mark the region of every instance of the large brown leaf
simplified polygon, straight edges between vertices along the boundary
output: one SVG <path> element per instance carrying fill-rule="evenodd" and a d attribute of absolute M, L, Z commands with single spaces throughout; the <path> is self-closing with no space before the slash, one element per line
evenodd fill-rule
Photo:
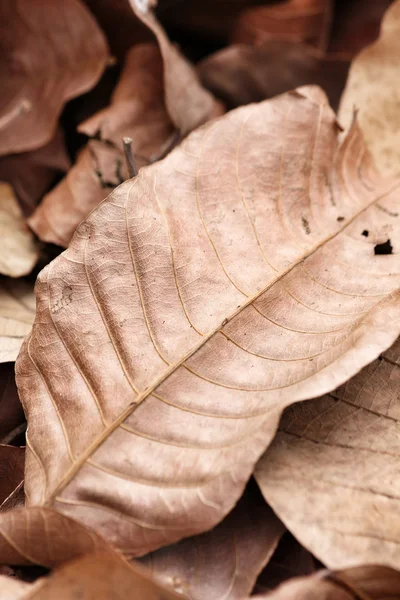
<path fill-rule="evenodd" d="M 171 138 L 174 129 L 164 104 L 164 94 L 161 56 L 157 46 L 150 44 L 144 44 L 133 47 L 127 55 L 123 71 L 112 97 L 110 106 L 99 112 L 78 127 L 80 131 L 93 138 L 81 152 L 76 163 L 61 182 L 45 196 L 41 204 L 29 220 L 29 225 L 42 240 L 63 246 L 67 246 L 77 226 L 96 205 L 107 196 L 112 189 L 128 178 L 122 146 L 122 137 L 127 136 L 132 138 L 132 145 L 138 168 L 153 160 Z"/>
<path fill-rule="evenodd" d="M 29 585 L 19 582 L 10 583 L 8 578 L 0 577 L 0 586 L 4 585 L 6 596 L 0 595 L 1 600 L 64 600 L 181 600 L 182 596 L 152 580 L 147 570 L 139 565 L 131 565 L 116 554 L 99 552 L 78 558 L 61 566 L 46 577 L 38 580 L 33 584 Z"/>
<path fill-rule="evenodd" d="M 24 218 L 13 189 L 9 184 L 0 181 L 0 274 L 12 277 L 21 277 L 31 272 L 39 257 L 39 249 L 32 233 L 27 227 Z"/>
<path fill-rule="evenodd" d="M 400 92 L 397 83 L 400 73 L 399 59 L 400 51 L 400 1 L 398 0 L 390 6 L 385 15 L 382 23 L 381 34 L 378 40 L 359 54 L 354 60 L 349 72 L 346 88 L 342 97 L 339 114 L 340 122 L 348 129 L 352 121 L 354 109 L 359 109 L 358 118 L 367 143 L 377 165 L 385 174 L 399 173 L 400 145 L 398 132 L 400 128 Z"/>
<path fill-rule="evenodd" d="M 252 592 L 258 574 L 269 560 L 275 549 L 284 531 L 284 527 L 264 501 L 253 480 L 234 510 L 214 529 L 201 535 L 184 540 L 172 546 L 161 549 L 143 558 L 141 562 L 150 567 L 153 577 L 165 584 L 169 585 L 190 600 L 229 600 L 243 598 Z"/>
<path fill-rule="evenodd" d="M 399 510 L 399 456 L 400 344 L 399 340 L 384 356 L 367 367 L 342 387 L 320 399 L 290 407 L 286 412 L 275 440 L 257 465 L 256 478 L 267 500 L 293 533 L 307 547 L 325 564 L 332 568 L 340 568 L 346 565 L 377 562 L 398 568 L 400 564 L 398 549 L 400 543 Z"/>
<path fill-rule="evenodd" d="M 198 71 L 203 84 L 217 97 L 222 99 L 230 108 L 269 98 L 305 84 L 317 84 L 324 89 L 332 107 L 337 108 L 344 87 L 349 66 L 349 62 L 338 57 L 325 56 L 310 46 L 290 42 L 271 40 L 257 47 L 240 44 L 224 48 L 202 61 L 198 66 Z"/>
<path fill-rule="evenodd" d="M 58 118 L 66 101 L 87 91 L 97 82 L 108 60 L 108 51 L 105 39 L 95 20 L 80 0 L 64 0 L 60 3 L 47 0 L 2 0 L 0 12 L 0 79 L 2 83 L 2 94 L 0 106 L 0 155 L 33 150 L 48 143 L 55 134 Z"/>
<path fill-rule="evenodd" d="M 125 551 L 137 555 L 211 528 L 231 510 L 241 494 L 255 464 L 275 433 L 281 411 L 290 403 L 327 393 L 348 379 L 391 344 L 400 331 L 399 254 L 377 255 L 362 231 L 368 229 L 385 244 L 389 233 L 396 252 L 399 246 L 399 222 L 388 215 L 398 204 L 398 184 L 380 179 L 373 170 L 356 124 L 338 151 L 336 119 L 319 88 L 305 88 L 257 105 L 244 106 L 194 132 L 162 161 L 141 170 L 138 177 L 120 186 L 80 225 L 67 251 L 42 271 L 37 283 L 37 320 L 17 362 L 17 382 L 28 420 L 25 488 L 32 504 L 47 504 L 92 526 Z"/>
<path fill-rule="evenodd" d="M 33 286 L 29 283 L 19 279 L 15 281 L 4 278 L 0 280 L 0 363 L 15 361 L 23 341 L 30 331 L 35 317 L 35 297 L 33 293 Z"/>

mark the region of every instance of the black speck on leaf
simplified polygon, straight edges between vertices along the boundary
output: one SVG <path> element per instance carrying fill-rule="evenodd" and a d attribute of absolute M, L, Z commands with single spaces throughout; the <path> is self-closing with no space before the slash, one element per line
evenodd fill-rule
<path fill-rule="evenodd" d="M 368 237 L 369 233 L 369 232 L 368 230 L 364 230 L 362 233 L 363 236 Z"/>

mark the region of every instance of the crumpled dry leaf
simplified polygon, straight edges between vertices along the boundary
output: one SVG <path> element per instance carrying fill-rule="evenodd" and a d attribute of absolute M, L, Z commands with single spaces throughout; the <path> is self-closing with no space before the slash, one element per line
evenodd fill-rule
<path fill-rule="evenodd" d="M 302 85 L 313 83 L 322 87 L 328 96 L 330 104 L 334 109 L 338 106 L 341 94 L 344 87 L 349 66 L 348 61 L 333 57 L 325 56 L 310 46 L 288 42 L 271 40 L 258 47 L 243 45 L 235 45 L 221 50 L 202 61 L 198 66 L 198 72 L 204 86 L 231 108 L 272 97 Z"/>
<path fill-rule="evenodd" d="M 274 442 L 258 463 L 256 470 L 257 480 L 267 500 L 297 538 L 330 568 L 340 568 L 357 564 L 377 562 L 399 568 L 400 562 L 398 547 L 400 542 L 398 465 L 400 452 L 398 443 L 400 371 L 400 340 L 384 356 L 368 366 L 345 385 L 330 394 L 311 402 L 299 404 L 287 409 Z"/>
<path fill-rule="evenodd" d="M 24 413 L 19 398 L 15 382 L 14 367 L 14 363 L 0 363 L 0 444 L 8 444 L 12 441 L 16 434 L 15 429 L 19 427 L 24 421 Z"/>
<path fill-rule="evenodd" d="M 220 115 L 224 112 L 223 106 L 217 101 L 213 97 L 201 84 L 195 69 L 181 53 L 177 47 L 170 42 L 163 28 L 154 15 L 151 9 L 155 4 L 157 0 L 129 0 L 135 14 L 155 35 L 163 58 L 164 72 L 165 103 L 171 120 L 183 136 L 209 120 Z"/>
<path fill-rule="evenodd" d="M 399 62 L 400 50 L 400 0 L 396 0 L 389 8 L 382 21 L 381 34 L 378 40 L 359 54 L 354 60 L 351 66 L 347 83 L 341 101 L 339 112 L 340 123 L 347 129 L 351 126 L 354 109 L 359 109 L 358 118 L 369 149 L 372 154 L 378 168 L 385 174 L 399 173 L 400 153 L 399 131 L 400 127 L 400 90 L 397 84 L 400 72 Z"/>
<path fill-rule="evenodd" d="M 398 255 L 377 255 L 361 233 L 372 222 L 383 243 L 389 228 L 396 253 L 400 245 L 398 222 L 376 206 L 390 212 L 398 205 L 398 183 L 377 177 L 356 124 L 338 151 L 336 119 L 320 88 L 305 88 L 262 103 L 240 108 L 196 131 L 162 161 L 141 170 L 138 176 L 119 187 L 80 225 L 68 249 L 41 272 L 36 287 L 38 304 L 36 324 L 17 361 L 17 383 L 29 424 L 25 485 L 32 505 L 45 503 L 94 527 L 124 551 L 136 556 L 211 528 L 231 510 L 241 494 L 257 460 L 274 435 L 281 412 L 288 404 L 332 391 L 391 345 L 400 331 Z"/>
<path fill-rule="evenodd" d="M 253 596 L 254 600 L 363 600 L 396 600 L 400 595 L 400 573 L 390 568 L 373 565 L 368 565 L 333 572 L 321 571 L 312 576 L 293 579 L 282 585 L 270 594 L 259 596 Z"/>
<path fill-rule="evenodd" d="M 23 280 L 8 280 L 4 278 L 0 280 L 0 363 L 15 361 L 23 341 L 30 331 L 35 317 L 35 298 L 32 284 L 28 283 Z"/>
<path fill-rule="evenodd" d="M 24 477 L 25 448 L 0 444 L 0 510 L 2 510 L 2 505 L 7 499 L 23 481 Z"/>
<path fill-rule="evenodd" d="M 26 587 L 22 586 L 11 586 L 11 590 L 16 589 L 20 595 L 15 598 L 30 600 L 132 600 L 182 600 L 182 596 L 152 580 L 147 570 L 139 565 L 131 565 L 115 553 L 106 552 L 86 555 L 67 563 L 54 571 L 47 576 Z"/>
<path fill-rule="evenodd" d="M 238 18 L 232 37 L 233 43 L 260 45 L 271 39 L 296 43 L 306 42 L 312 44 L 321 50 L 327 49 L 332 16 L 332 0 L 286 0 L 286 1 L 265 6 L 256 6 L 243 11 Z"/>
<path fill-rule="evenodd" d="M 16 197 L 13 189 L 8 183 L 0 182 L 0 274 L 12 277 L 21 277 L 31 272 L 39 257 L 39 249 L 32 233 L 27 227 Z"/>
<path fill-rule="evenodd" d="M 127 136 L 132 138 L 132 145 L 138 168 L 156 158 L 158 153 L 163 151 L 171 141 L 174 130 L 164 104 L 164 95 L 162 69 L 162 59 L 158 48 L 152 44 L 144 44 L 133 47 L 127 55 L 123 72 L 113 94 L 110 106 L 94 115 L 80 126 L 79 130 L 93 138 L 81 152 L 76 163 L 61 182 L 47 194 L 38 208 L 28 221 L 30 226 L 42 240 L 63 246 L 67 246 L 77 226 L 97 204 L 107 196 L 111 190 L 128 178 L 124 154 L 122 148 L 122 137 Z"/>
<path fill-rule="evenodd" d="M 66 172 L 70 167 L 70 160 L 66 152 L 63 133 L 59 127 L 53 139 L 46 145 L 34 151 L 0 157 L 0 181 L 8 182 L 13 188 L 23 211 L 26 217 L 31 214 L 58 174 Z"/>
<path fill-rule="evenodd" d="M 153 577 L 166 585 L 170 586 L 190 600 L 219 600 L 223 598 L 233 600 L 249 595 L 252 591 L 258 574 L 269 560 L 275 549 L 278 542 L 284 531 L 284 527 L 264 501 L 258 490 L 249 485 L 236 507 L 216 528 L 199 536 L 184 540 L 175 545 L 161 549 L 143 558 L 141 562 L 150 568 Z"/>
<path fill-rule="evenodd" d="M 0 21 L 0 79 L 2 83 L 2 94 L 0 108 L 0 155 L 28 151 L 46 145 L 55 134 L 58 118 L 66 101 L 87 91 L 97 82 L 108 61 L 108 50 L 105 38 L 93 17 L 80 0 L 65 0 L 55 3 L 48 0 L 5 0 L 1 2 Z"/>

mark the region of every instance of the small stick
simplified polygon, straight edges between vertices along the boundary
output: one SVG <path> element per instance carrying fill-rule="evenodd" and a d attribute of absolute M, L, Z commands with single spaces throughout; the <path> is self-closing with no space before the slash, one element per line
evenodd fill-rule
<path fill-rule="evenodd" d="M 138 173 L 137 167 L 136 166 L 132 149 L 132 137 L 123 137 L 123 144 L 126 161 L 129 175 L 130 178 L 136 177 Z"/>

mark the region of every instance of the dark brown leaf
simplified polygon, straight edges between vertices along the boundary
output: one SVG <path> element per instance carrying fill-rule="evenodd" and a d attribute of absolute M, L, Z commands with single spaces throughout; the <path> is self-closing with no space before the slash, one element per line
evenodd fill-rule
<path fill-rule="evenodd" d="M 108 59 L 108 50 L 105 38 L 93 17 L 80 0 L 64 0 L 58 3 L 47 0 L 2 0 L 0 8 L 0 80 L 2 84 L 0 107 L 0 155 L 30 151 L 48 144 L 55 134 L 58 118 L 66 101 L 87 91 L 96 83 L 105 67 Z"/>
<path fill-rule="evenodd" d="M 182 541 L 177 544 L 159 550 L 143 558 L 141 562 L 150 568 L 153 576 L 163 583 L 172 587 L 186 598 L 193 600 L 220 600 L 224 598 L 232 600 L 244 597 L 251 593 L 258 574 L 271 556 L 284 530 L 283 526 L 265 502 L 253 482 L 247 489 L 235 508 L 218 526 L 209 532 Z"/>
<path fill-rule="evenodd" d="M 23 481 L 24 475 L 25 448 L 6 445 L 0 445 L 0 510 L 3 510 L 3 504 L 12 493 L 20 486 Z"/>
<path fill-rule="evenodd" d="M 55 180 L 56 176 L 67 171 L 70 167 L 70 160 L 66 152 L 62 130 L 58 129 L 53 139 L 46 145 L 36 150 L 0 157 L 0 181 L 8 182 L 13 188 L 18 199 L 25 216 L 29 216 Z"/>
<path fill-rule="evenodd" d="M 325 57 L 313 48 L 302 44 L 271 40 L 258 47 L 235 45 L 220 51 L 201 62 L 197 68 L 203 84 L 217 97 L 222 99 L 230 108 L 266 99 L 305 84 L 314 83 L 322 87 L 326 93 L 333 108 L 337 108 L 346 79 L 349 66 L 348 61 L 337 58 Z"/>

